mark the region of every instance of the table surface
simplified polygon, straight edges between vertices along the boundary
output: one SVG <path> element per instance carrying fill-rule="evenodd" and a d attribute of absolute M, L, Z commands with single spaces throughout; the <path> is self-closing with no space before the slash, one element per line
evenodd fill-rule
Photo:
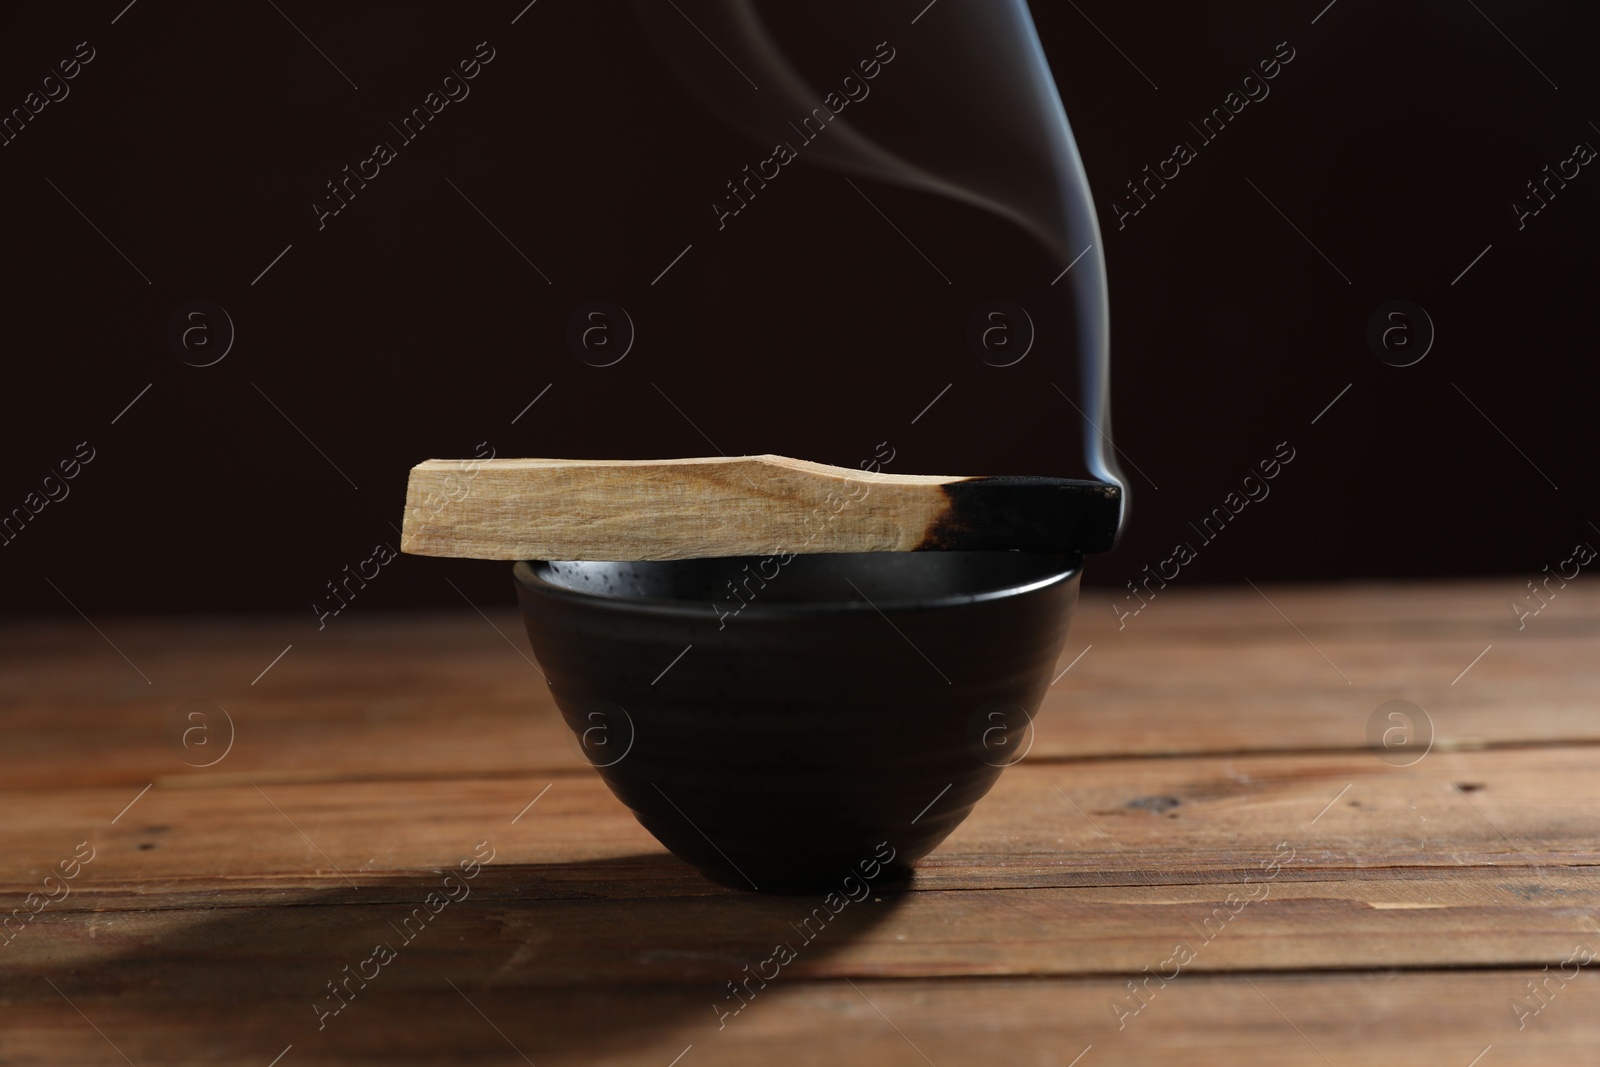
<path fill-rule="evenodd" d="M 1119 630 L 1105 593 L 1087 593 L 1025 761 L 1007 771 L 968 821 L 921 865 L 912 887 L 849 906 L 735 1016 L 725 996 L 818 901 L 717 888 L 665 852 L 608 792 L 568 740 L 512 613 L 336 617 L 320 633 L 310 619 L 66 620 L 5 626 L 0 663 L 0 903 L 16 916 L 0 935 L 0 1063 L 19 1064 L 335 1063 L 675 1064 L 1113 1064 L 1130 1063 L 1415 1064 L 1596 1063 L 1600 1053 L 1600 882 L 1599 587 L 1575 580 L 1519 626 L 1508 602 L 1527 590 L 1509 578 L 1476 583 L 1164 592 Z M 1387 751 L 1367 745 L 1372 720 L 1391 732 Z"/>

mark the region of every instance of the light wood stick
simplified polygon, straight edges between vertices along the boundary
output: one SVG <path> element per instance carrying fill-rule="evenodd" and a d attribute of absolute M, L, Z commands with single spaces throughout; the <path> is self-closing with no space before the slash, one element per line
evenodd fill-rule
<path fill-rule="evenodd" d="M 968 549 L 1091 552 L 1111 548 L 1119 507 L 1119 487 L 1098 482 L 1038 477 L 955 477 L 873 473 L 772 455 L 635 461 L 535 459 L 428 460 L 410 470 L 401 550 L 410 554 L 490 559 L 653 560 L 775 553 L 882 552 Z"/>

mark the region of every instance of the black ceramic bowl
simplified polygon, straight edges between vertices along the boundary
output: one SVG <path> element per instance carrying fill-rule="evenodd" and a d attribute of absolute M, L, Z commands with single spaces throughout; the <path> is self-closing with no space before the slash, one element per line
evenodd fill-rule
<path fill-rule="evenodd" d="M 1082 560 L 1074 555 L 1003 552 L 927 552 L 800 555 L 645 562 L 521 562 L 513 570 L 530 643 L 568 724 L 611 790 L 667 848 L 722 884 L 773 891 L 813 890 L 905 871 L 952 832 L 1007 767 L 1032 745 L 1032 719 L 1048 687 L 1076 604 Z"/>

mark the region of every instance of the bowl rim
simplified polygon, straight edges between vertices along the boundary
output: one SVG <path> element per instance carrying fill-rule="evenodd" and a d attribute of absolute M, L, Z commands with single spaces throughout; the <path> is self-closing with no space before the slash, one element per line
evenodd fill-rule
<path fill-rule="evenodd" d="M 925 598 L 872 601 L 864 599 L 815 602 L 750 602 L 739 610 L 737 616 L 779 620 L 813 615 L 933 611 L 951 609 L 1029 595 L 1080 577 L 1084 566 L 1082 555 L 1071 553 L 1027 553 L 1031 555 L 1059 557 L 1063 562 L 1043 577 L 984 591 Z M 630 613 L 704 618 L 709 607 L 713 619 L 723 618 L 715 613 L 715 601 L 621 596 L 575 589 L 546 580 L 535 569 L 535 564 L 554 562 L 672 562 L 676 561 L 568 561 L 522 560 L 513 564 L 513 577 L 518 587 L 553 599 Z M 819 553 L 815 555 L 869 555 L 875 553 Z"/>

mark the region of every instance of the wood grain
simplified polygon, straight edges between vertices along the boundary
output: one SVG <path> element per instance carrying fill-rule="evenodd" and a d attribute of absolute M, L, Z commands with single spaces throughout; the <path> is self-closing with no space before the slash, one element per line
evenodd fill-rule
<path fill-rule="evenodd" d="M 0 660 L 0 704 L 8 742 L 0 748 L 0 783 L 21 787 L 72 782 L 144 785 L 155 778 L 197 775 L 171 748 L 167 725 L 186 702 L 215 702 L 234 716 L 242 741 L 215 772 L 266 774 L 277 780 L 456 776 L 465 765 L 482 777 L 587 771 L 527 650 L 517 615 L 485 604 L 487 618 L 477 615 L 351 615 L 318 630 L 316 617 L 220 620 L 101 620 L 101 626 L 152 681 L 149 685 L 81 619 L 1 628 L 7 652 Z M 1029 758 L 1070 761 L 1114 756 L 1252 752 L 1346 751 L 1365 746 L 1367 719 L 1387 699 L 1411 699 L 1430 716 L 1437 751 L 1565 742 L 1600 744 L 1593 694 L 1600 688 L 1600 589 L 1576 584 L 1520 632 L 1505 604 L 1516 583 L 1507 581 L 1269 592 L 1304 637 L 1253 590 L 1169 591 L 1120 631 L 1103 590 L 1086 591 L 1058 671 L 1089 649 L 1046 693 Z M 250 681 L 289 644 L 295 647 L 255 686 Z M 57 759 L 63 729 L 70 730 L 72 760 Z M 1352 678 L 1347 686 L 1306 638 Z M 1456 685 L 1451 682 L 1489 645 L 1490 649 Z"/>
<path fill-rule="evenodd" d="M 1254 872 L 1287 840 L 1297 853 L 1280 878 L 1331 871 L 1363 878 L 1415 868 L 1420 871 L 1584 866 L 1600 861 L 1600 786 L 1590 780 L 1600 755 L 1592 748 L 1536 747 L 1493 752 L 1435 753 L 1411 768 L 1391 768 L 1369 754 L 1098 760 L 1070 766 L 1028 761 L 1007 771 L 969 819 L 919 869 L 917 889 L 968 890 L 1169 884 L 1203 886 Z M 234 894 L 245 904 L 285 889 L 387 882 L 405 872 L 447 866 L 478 840 L 491 840 L 509 864 L 527 866 L 529 892 L 542 885 L 537 870 L 557 871 L 553 896 L 586 865 L 644 856 L 661 859 L 649 893 L 666 877 L 677 893 L 722 893 L 670 860 L 590 770 L 537 777 L 312 781 L 235 773 L 161 778 L 114 826 L 111 822 L 143 786 L 48 788 L 6 791 L 15 818 L 4 834 L 12 865 L 0 882 L 0 891 L 21 894 L 79 839 L 102 851 L 71 898 L 49 909 L 143 907 L 167 894 L 198 891 L 220 904 Z"/>
<path fill-rule="evenodd" d="M 651 560 L 841 552 L 900 552 L 938 550 L 1106 551 L 1114 543 L 1121 493 L 1115 485 L 1069 479 L 923 476 L 850 469 L 773 455 L 757 456 L 628 461 L 540 459 L 427 460 L 410 471 L 401 544 L 407 554 L 507 560 Z"/>
<path fill-rule="evenodd" d="M 1146 1062 L 1466 1064 L 1586 1062 L 1600 1044 L 1600 983 L 1575 954 L 1600 950 L 1600 736 L 1594 717 L 1600 594 L 1575 583 L 1520 631 L 1504 602 L 1516 581 L 1448 585 L 1164 592 L 1121 629 L 1104 593 L 1090 592 L 1036 729 L 1033 749 L 905 886 L 883 886 L 805 943 L 793 929 L 818 901 L 746 894 L 709 884 L 654 843 L 570 747 L 513 615 L 343 616 L 319 632 L 314 620 L 98 620 L 146 680 L 81 621 L 0 627 L 0 910 L 19 908 L 80 841 L 96 850 L 65 897 L 0 939 L 0 1063 L 339 1063 L 672 1064 L 750 1063 L 981 1064 Z M 327 984 L 364 960 L 481 841 L 496 851 L 464 900 L 445 907 L 349 1005 L 317 1028 Z M 1366 746 L 1366 721 L 1380 702 L 1413 699 L 1432 718 L 1435 745 L 1413 766 L 1391 766 Z M 201 769 L 171 735 L 173 713 L 197 701 L 228 709 L 237 736 L 222 760 Z M 720 1029 L 729 982 L 769 957 L 776 940 L 799 942 L 796 960 Z M 1157 981 L 1181 943 L 1193 953 L 1173 979 Z"/>
<path fill-rule="evenodd" d="M 1600 981 L 1586 968 L 1519 1030 L 1509 1002 L 1548 975 L 1537 968 L 1468 971 L 1181 976 L 1119 1029 L 1112 1002 L 1130 997 L 1122 978 L 814 980 L 774 983 L 719 1030 L 715 989 L 685 985 L 574 986 L 536 991 L 498 980 L 493 966 L 480 960 L 442 975 L 432 991 L 370 989 L 319 1032 L 308 991 L 298 996 L 240 988 L 224 1011 L 192 1002 L 185 1011 L 160 987 L 101 994 L 88 974 L 56 981 L 83 1016 L 40 980 L 10 991 L 24 1009 L 0 1035 L 0 1055 L 9 1063 L 125 1064 L 107 1037 L 135 1063 L 266 1063 L 292 1045 L 280 1065 L 360 1062 L 645 1067 L 728 1065 L 775 1062 L 798 1067 L 1031 1064 L 1067 1066 L 1091 1045 L 1077 1066 L 1254 1063 L 1302 1067 L 1355 1064 L 1465 1067 L 1492 1045 L 1479 1067 L 1496 1062 L 1561 1067 L 1589 1063 L 1600 1044 Z"/>

